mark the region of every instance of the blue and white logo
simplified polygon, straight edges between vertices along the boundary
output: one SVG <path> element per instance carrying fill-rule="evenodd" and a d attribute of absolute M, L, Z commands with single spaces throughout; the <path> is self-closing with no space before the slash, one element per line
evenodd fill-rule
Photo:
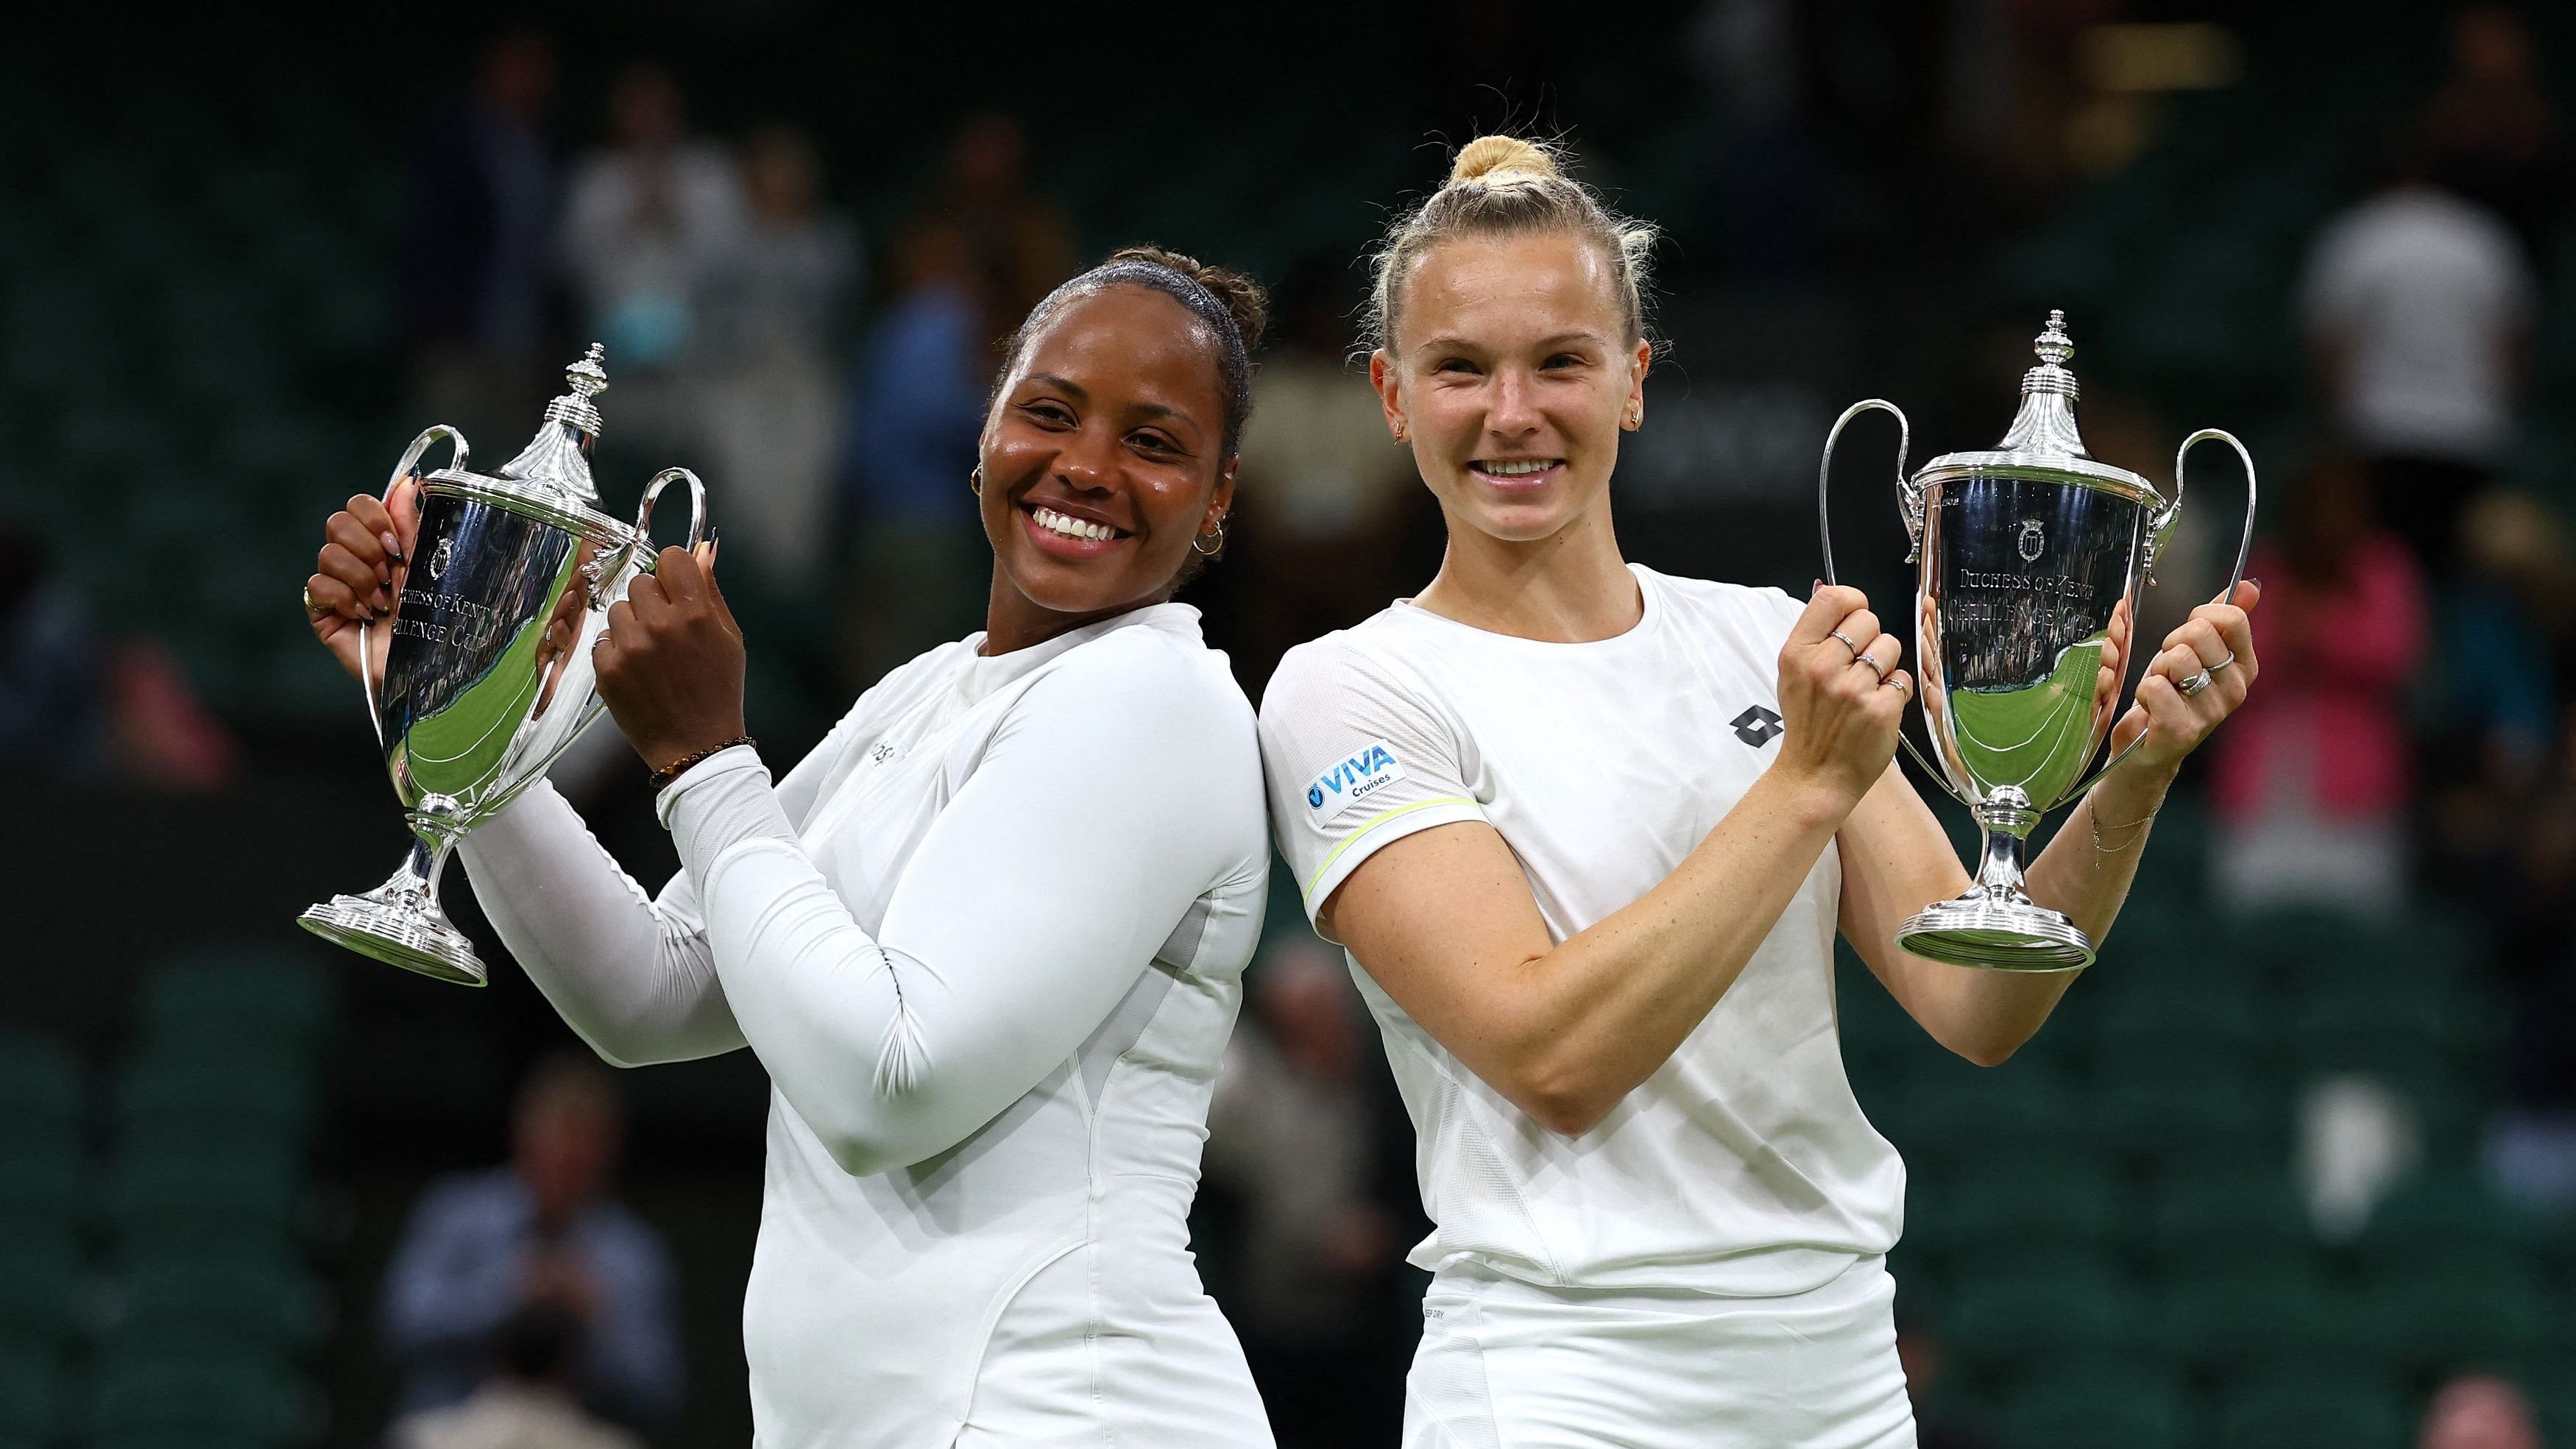
<path fill-rule="evenodd" d="M 1310 783 L 1305 795 L 1312 820 L 1319 825 L 1332 819 L 1359 802 L 1376 797 L 1389 786 L 1404 778 L 1404 770 L 1390 743 L 1382 739 L 1372 742 L 1340 761 Z"/>

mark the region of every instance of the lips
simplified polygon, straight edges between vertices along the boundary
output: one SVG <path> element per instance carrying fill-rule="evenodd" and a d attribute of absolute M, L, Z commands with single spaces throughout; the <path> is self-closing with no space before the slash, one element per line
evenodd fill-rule
<path fill-rule="evenodd" d="M 1113 550 L 1136 535 L 1099 519 L 1081 517 L 1057 506 L 1023 502 L 1019 508 L 1029 538 L 1040 552 L 1069 561 L 1094 559 Z"/>
<path fill-rule="evenodd" d="M 1537 490 L 1554 481 L 1563 470 L 1564 460 L 1560 458 L 1538 458 L 1534 459 L 1479 459 L 1468 464 L 1469 471 L 1489 487 L 1508 493 Z"/>

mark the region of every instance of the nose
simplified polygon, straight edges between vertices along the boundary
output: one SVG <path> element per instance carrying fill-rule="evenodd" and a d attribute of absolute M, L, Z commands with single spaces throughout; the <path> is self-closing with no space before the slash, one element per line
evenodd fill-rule
<path fill-rule="evenodd" d="M 1488 429 L 1502 438 L 1517 438 L 1535 431 L 1540 424 L 1533 381 L 1522 368 L 1503 368 L 1496 373 L 1486 420 Z"/>
<path fill-rule="evenodd" d="M 1109 488 L 1117 473 L 1116 455 L 1117 441 L 1108 428 L 1085 426 L 1057 454 L 1056 469 L 1059 477 L 1069 486 L 1081 491 L 1103 491 Z"/>

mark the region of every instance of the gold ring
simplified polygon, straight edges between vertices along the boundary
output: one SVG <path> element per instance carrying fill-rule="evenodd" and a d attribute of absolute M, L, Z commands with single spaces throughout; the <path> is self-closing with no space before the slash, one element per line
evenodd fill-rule
<path fill-rule="evenodd" d="M 312 594 L 309 583 L 303 587 L 302 601 L 309 620 L 317 620 L 331 612 L 330 607 L 317 602 Z"/>

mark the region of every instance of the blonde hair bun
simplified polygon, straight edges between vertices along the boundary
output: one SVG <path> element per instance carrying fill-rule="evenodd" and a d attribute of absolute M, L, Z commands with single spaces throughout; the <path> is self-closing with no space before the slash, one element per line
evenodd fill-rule
<path fill-rule="evenodd" d="M 1560 174 L 1553 152 L 1544 144 L 1506 135 L 1487 135 L 1472 139 L 1456 156 L 1448 179 L 1450 186 L 1476 180 L 1497 179 L 1514 173 L 1540 178 L 1554 178 Z"/>

